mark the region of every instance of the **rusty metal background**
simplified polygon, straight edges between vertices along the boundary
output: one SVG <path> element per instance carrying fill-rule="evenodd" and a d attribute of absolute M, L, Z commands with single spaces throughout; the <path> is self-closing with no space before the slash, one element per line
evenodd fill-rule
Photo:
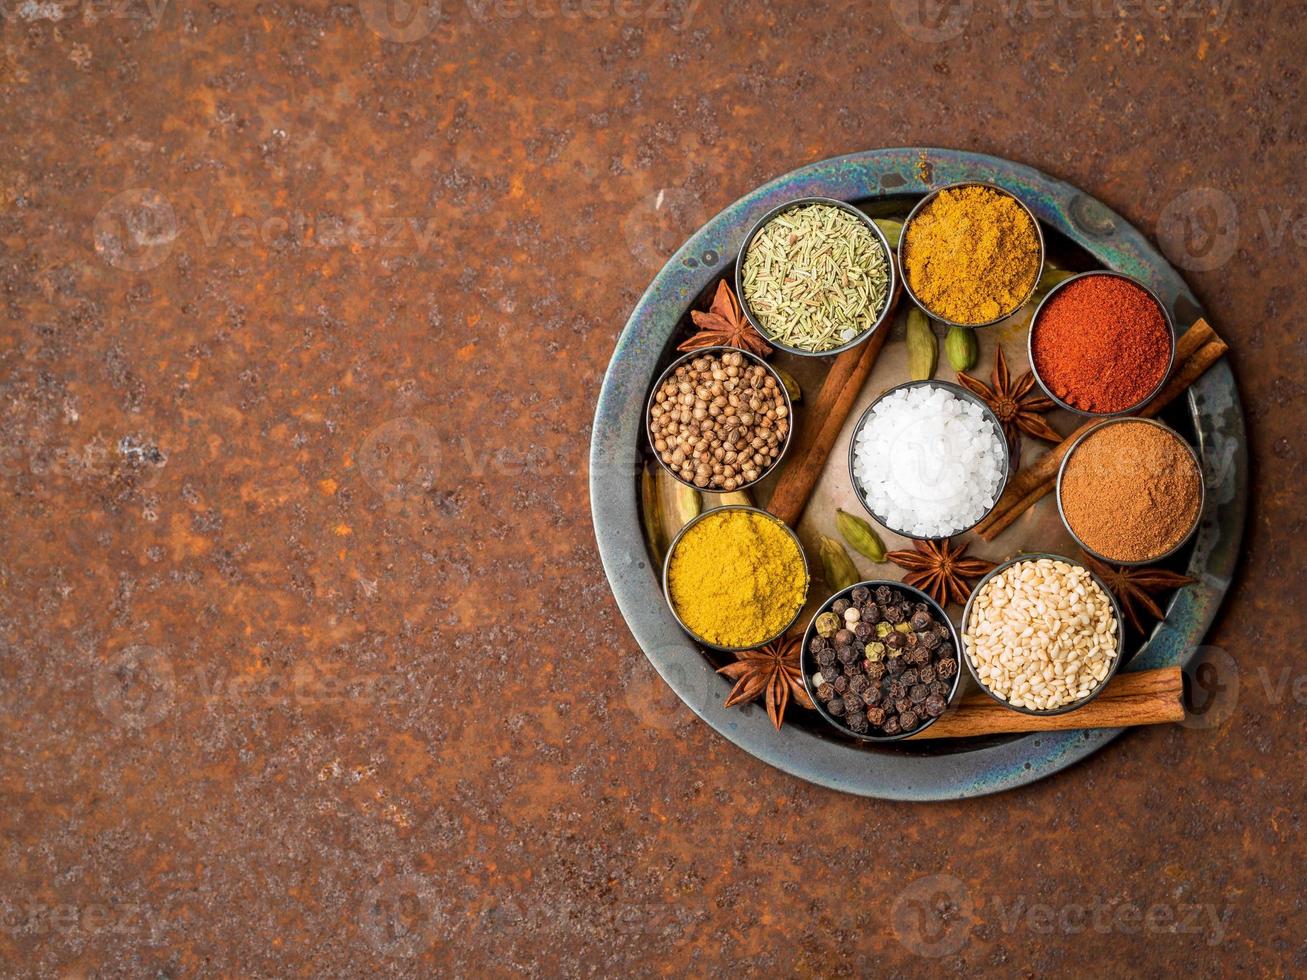
<path fill-rule="evenodd" d="M 1286 4 L 907 3 L 560 4 L 441 3 L 439 18 L 388 19 L 383 3 L 50 0 L 0 4 L 0 974 L 24 976 L 695 975 L 1186 975 L 1303 973 L 1302 643 L 1304 334 L 1302 10 Z M 1021 160 L 1091 192 L 1160 244 L 1232 345 L 1254 463 L 1242 568 L 1211 631 L 1192 724 L 1126 734 L 1110 749 L 1018 793 L 918 807 L 853 798 L 777 773 L 709 730 L 670 693 L 628 634 L 603 576 L 591 531 L 586 453 L 596 388 L 640 289 L 696 227 L 770 176 L 870 145 L 949 145 Z"/>

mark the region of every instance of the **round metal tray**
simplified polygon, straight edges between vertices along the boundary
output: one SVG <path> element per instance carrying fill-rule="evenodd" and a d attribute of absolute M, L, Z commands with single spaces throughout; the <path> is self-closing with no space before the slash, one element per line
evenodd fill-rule
<path fill-rule="evenodd" d="M 714 729 L 757 758 L 799 778 L 842 791 L 887 799 L 934 800 L 970 797 L 1020 786 L 1061 770 L 1112 741 L 1123 729 L 1056 732 L 870 745 L 843 739 L 811 713 L 792 705 L 780 732 L 774 729 L 761 706 L 723 708 L 730 683 L 714 672 L 717 664 L 680 629 L 667 607 L 641 528 L 637 483 L 645 452 L 643 408 L 650 386 L 675 353 L 671 341 L 695 304 L 706 305 L 707 290 L 730 272 L 743 239 L 757 218 L 787 199 L 820 195 L 853 203 L 872 214 L 902 217 L 921 196 L 946 183 L 986 180 L 1014 192 L 1033 210 L 1049 240 L 1049 256 L 1070 268 L 1108 268 L 1134 276 L 1155 290 L 1182 333 L 1203 311 L 1177 272 L 1129 222 L 1086 193 L 1029 167 L 991 156 L 928 147 L 872 150 L 819 162 L 778 178 L 735 202 L 699 229 L 653 279 L 620 336 L 600 393 L 591 444 L 591 504 L 600 553 L 619 608 L 650 662 L 682 701 Z M 1161 416 L 1196 445 L 1208 489 L 1199 532 L 1168 564 L 1198 580 L 1170 598 L 1166 618 L 1145 637 L 1133 637 L 1121 671 L 1185 664 L 1197 653 L 1236 567 L 1246 508 L 1247 444 L 1239 396 L 1230 367 L 1222 360 Z M 880 389 L 907 377 L 892 334 L 830 458 L 798 531 L 806 544 L 817 532 L 832 533 L 833 507 L 856 508 L 842 464 L 852 423 Z M 990 545 L 969 539 L 973 553 L 996 561 L 1023 549 L 1078 554 L 1058 522 L 1051 493 Z M 1024 332 L 1002 324 L 981 330 L 982 362 L 976 374 L 988 381 L 989 349 L 1001 343 L 1014 374 L 1025 370 Z M 799 378 L 806 394 L 816 392 L 825 360 L 805 357 L 815 372 Z M 896 566 L 859 564 L 868 577 L 882 577 Z M 1046 448 L 1025 440 L 1026 462 Z M 901 539 L 883 534 L 890 548 L 905 546 Z M 935 377 L 949 380 L 945 361 Z M 814 587 L 813 602 L 825 597 Z"/>

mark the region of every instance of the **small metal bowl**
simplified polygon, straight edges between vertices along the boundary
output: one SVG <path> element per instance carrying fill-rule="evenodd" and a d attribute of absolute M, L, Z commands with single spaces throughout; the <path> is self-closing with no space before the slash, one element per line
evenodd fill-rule
<path fill-rule="evenodd" d="M 783 381 L 776 371 L 766 361 L 750 352 L 733 347 L 717 346 L 693 350 L 674 360 L 658 378 L 647 399 L 645 409 L 645 435 L 653 456 L 660 466 L 679 482 L 700 492 L 736 492 L 753 486 L 768 476 L 782 460 L 793 438 L 795 427 L 793 404 Z M 670 465 L 664 462 L 654 446 L 654 435 L 652 429 L 652 413 L 657 393 L 678 367 L 700 357 L 709 356 L 720 356 L 726 353 L 740 353 L 751 363 L 761 365 L 774 380 L 784 399 L 787 411 L 788 428 L 777 457 L 762 471 L 756 480 L 738 484 L 733 491 L 710 487 L 699 487 L 691 481 L 684 480 Z"/>
<path fill-rule="evenodd" d="M 806 604 L 811 575 L 806 555 L 797 534 L 777 517 L 759 508 L 742 505 L 728 505 L 707 510 L 688 522 L 676 535 L 668 548 L 664 563 L 662 579 L 664 597 L 671 613 L 683 630 L 697 642 L 710 649 L 723 652 L 736 653 L 759 648 L 780 638 L 792 627 Z M 677 549 L 685 535 L 704 519 L 730 511 L 741 511 L 756 514 L 775 523 L 786 532 L 798 550 L 804 569 L 804 596 L 794 614 L 781 630 L 771 636 L 746 646 L 738 647 L 728 647 L 713 643 L 696 634 L 684 621 L 672 600 L 669 585 L 670 566 Z"/>
<path fill-rule="evenodd" d="M 863 734 L 855 732 L 829 713 L 818 697 L 810 677 L 821 669 L 813 660 L 809 651 L 811 641 L 816 634 L 817 617 L 828 611 L 837 600 L 848 597 L 858 587 L 876 588 L 883 585 L 904 593 L 910 599 L 925 602 L 939 622 L 947 625 L 955 653 L 960 660 L 962 656 L 960 639 L 957 629 L 937 602 L 919 589 L 894 580 L 868 580 L 851 586 L 830 597 L 812 618 L 803 636 L 800 657 L 800 666 L 805 690 L 823 719 L 846 736 L 865 742 L 878 743 L 894 742 L 916 735 L 928 728 L 938 719 L 930 718 L 910 731 L 890 736 Z M 961 663 L 953 678 L 953 683 L 946 699 L 946 709 L 957 693 L 963 673 Z"/>
<path fill-rule="evenodd" d="M 1110 418 L 1128 415 L 1137 411 L 1153 399 L 1167 382 L 1173 369 L 1177 345 L 1176 329 L 1169 311 L 1154 292 L 1141 282 L 1133 277 L 1110 270 L 1093 270 L 1072 276 L 1055 286 L 1039 303 L 1033 315 L 1027 337 L 1028 359 L 1031 371 L 1040 389 L 1058 406 L 1078 415 L 1094 418 Z M 1097 276 L 1106 276 L 1124 280 L 1138 287 L 1154 301 L 1164 318 L 1170 341 L 1170 353 L 1166 368 L 1161 378 L 1145 397 L 1127 408 L 1112 413 L 1094 412 L 1071 405 L 1060 398 L 1042 378 L 1036 364 L 1033 341 L 1041 318 L 1051 300 L 1063 290 L 1079 280 Z"/>
<path fill-rule="evenodd" d="M 963 181 L 937 188 L 921 199 L 912 209 L 904 221 L 898 247 L 898 260 L 904 290 L 911 299 L 926 315 L 947 325 L 975 329 L 994 325 L 1011 316 L 1023 307 L 1034 294 L 1044 269 L 1046 250 L 1041 224 L 1031 210 L 1013 191 L 992 183 L 981 181 Z M 1031 219 L 1039 245 L 1039 260 L 1035 276 L 1029 291 L 1016 306 L 996 318 L 980 323 L 967 323 L 951 320 L 934 311 L 921 300 L 909 284 L 904 257 L 909 230 L 913 221 L 928 204 L 945 191 L 960 189 L 967 187 L 986 187 L 1013 199 Z"/>
<path fill-rule="evenodd" d="M 1070 446 L 1059 467 L 1056 485 L 1057 508 L 1063 525 L 1076 544 L 1088 554 L 1108 564 L 1131 567 L 1155 564 L 1175 554 L 1191 539 L 1200 524 L 1205 507 L 1205 479 L 1200 459 L 1192 446 L 1171 427 L 1154 419 L 1131 416 L 1107 419 L 1093 426 L 1077 438 Z M 1089 547 L 1080 537 L 1068 521 L 1062 502 L 1063 478 L 1070 460 L 1085 441 L 1107 426 L 1125 423 L 1140 423 L 1152 425 L 1169 433 L 1176 438 L 1186 450 L 1195 467 L 1199 484 L 1199 502 L 1193 525 L 1173 547 L 1158 555 L 1143 560 L 1127 561 L 1104 555 Z"/>
<path fill-rule="evenodd" d="M 972 591 L 964 608 L 960 633 L 964 637 L 967 633 L 975 599 L 991 579 L 1012 565 L 1043 559 L 1050 559 L 1063 562 L 1086 570 L 1106 596 L 1111 605 L 1116 622 L 1117 652 L 1103 680 L 1084 698 L 1079 701 L 1053 709 L 1041 710 L 1017 706 L 996 695 L 980 678 L 963 643 L 959 645 L 960 655 L 977 686 L 993 700 L 1011 710 L 1034 716 L 1050 716 L 1063 714 L 1079 709 L 1093 700 L 1105 689 L 1115 675 L 1124 657 L 1125 628 L 1121 609 L 1115 596 L 1098 575 L 1082 563 L 1058 554 L 1042 552 L 1021 554 L 998 565 L 981 579 Z"/>
<path fill-rule="evenodd" d="M 916 537 L 905 530 L 891 525 L 869 505 L 864 489 L 856 473 L 856 457 L 858 441 L 864 427 L 881 401 L 900 390 L 926 386 L 941 388 L 971 403 L 980 407 L 997 432 L 1002 454 L 1000 465 L 1002 475 L 993 502 L 976 521 L 969 525 L 955 529 L 947 535 L 922 540 L 942 540 L 965 532 L 976 526 L 990 514 L 1005 490 L 1010 474 L 1010 450 L 999 419 L 989 406 L 979 397 L 961 386 L 948 382 L 929 380 L 907 382 L 892 387 L 881 393 L 862 414 L 855 424 L 851 434 L 848 455 L 848 467 L 850 482 L 861 505 L 867 513 L 888 530 L 905 537 Z"/>
<path fill-rule="evenodd" d="M 772 346 L 799 356 L 826 357 L 840 354 L 864 342 L 877 330 L 884 326 L 893 308 L 897 277 L 894 254 L 885 235 L 870 217 L 847 202 L 823 197 L 805 197 L 788 202 L 770 210 L 755 223 L 746 236 L 737 257 L 735 273 L 735 290 L 743 312 L 750 323 Z M 807 350 L 784 343 L 772 337 L 753 313 L 743 287 L 743 268 L 751 243 L 762 228 L 777 216 L 792 210 L 814 204 L 823 204 L 838 208 L 854 216 L 868 228 L 880 244 L 886 258 L 888 273 L 885 302 L 873 325 L 843 345 L 822 351 Z"/>

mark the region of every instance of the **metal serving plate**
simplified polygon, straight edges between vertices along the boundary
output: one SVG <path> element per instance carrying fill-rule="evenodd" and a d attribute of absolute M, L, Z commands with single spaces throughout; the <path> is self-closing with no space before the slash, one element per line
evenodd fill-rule
<path fill-rule="evenodd" d="M 647 451 L 643 410 L 650 386 L 675 353 L 672 341 L 692 308 L 707 305 L 708 289 L 730 273 L 744 237 L 760 215 L 796 196 L 824 196 L 852 202 L 874 216 L 904 217 L 921 196 L 944 184 L 970 180 L 990 181 L 1017 194 L 1041 221 L 1051 260 L 1071 269 L 1107 268 L 1133 275 L 1154 290 L 1168 308 L 1180 333 L 1204 313 L 1182 278 L 1136 229 L 1093 197 L 1027 166 L 987 155 L 931 148 L 897 148 L 863 152 L 808 165 L 754 190 L 711 219 L 679 249 L 646 290 L 620 337 L 599 397 L 591 445 L 591 505 L 601 557 L 619 607 L 636 639 L 662 678 L 698 716 L 745 751 L 790 774 L 841 791 L 888 799 L 935 800 L 970 797 L 1020 786 L 1061 770 L 1112 741 L 1123 729 L 1058 732 L 871 745 L 843 739 L 815 714 L 791 705 L 782 731 L 775 731 L 761 706 L 725 709 L 722 705 L 731 684 L 714 669 L 730 657 L 703 651 L 680 629 L 663 600 L 658 573 L 644 541 L 639 512 L 638 475 Z M 1197 579 L 1170 600 L 1166 619 L 1146 637 L 1130 636 L 1121 671 L 1185 664 L 1195 657 L 1236 567 L 1246 510 L 1247 446 L 1239 395 L 1228 363 L 1221 361 L 1161 416 L 1198 448 L 1208 490 L 1198 534 L 1166 564 Z M 855 420 L 880 391 L 907 378 L 901 331 L 907 303 L 901 301 L 889 340 L 844 428 L 797 532 L 809 548 L 818 533 L 833 534 L 834 509 L 859 510 L 846 472 L 847 440 Z M 1023 550 L 1079 554 L 1058 520 L 1052 493 L 991 544 L 965 534 L 973 554 L 997 561 Z M 973 373 L 987 381 L 996 343 L 1002 345 L 1014 375 L 1027 369 L 1024 333 L 1029 305 L 1009 321 L 980 330 L 981 362 Z M 807 399 L 816 393 L 827 361 L 779 355 L 771 359 L 797 376 Z M 874 565 L 854 555 L 864 578 L 902 577 L 895 565 Z M 1064 435 L 1074 426 L 1071 414 L 1054 412 L 1048 418 Z M 755 488 L 755 501 L 765 506 L 774 475 Z M 1046 449 L 1027 437 L 1023 451 L 1027 462 Z M 910 546 L 903 538 L 881 532 L 890 549 Z M 810 594 L 814 608 L 827 596 L 816 582 Z M 942 353 L 938 379 L 953 379 Z M 796 428 L 804 424 L 804 402 L 796 407 Z M 955 623 L 962 610 L 949 607 Z"/>

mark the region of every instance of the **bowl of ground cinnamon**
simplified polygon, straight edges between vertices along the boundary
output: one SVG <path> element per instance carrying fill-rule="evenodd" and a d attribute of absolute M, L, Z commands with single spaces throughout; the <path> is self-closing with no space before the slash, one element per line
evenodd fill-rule
<path fill-rule="evenodd" d="M 1035 378 L 1046 394 L 1062 407 L 1079 414 L 1102 417 L 1129 414 L 1153 399 L 1168 378 L 1174 361 L 1176 343 L 1173 323 L 1164 305 L 1151 290 L 1133 278 L 1116 272 L 1092 271 L 1069 278 L 1049 292 L 1034 313 L 1028 337 L 1029 359 Z"/>
<path fill-rule="evenodd" d="M 990 183 L 967 182 L 945 186 L 923 197 L 905 219 L 899 243 L 899 261 L 905 290 L 914 303 L 930 316 L 951 326 L 982 327 L 997 323 L 1019 310 L 1033 295 L 1044 265 L 1044 239 L 1038 222 L 1027 206 L 1011 192 Z"/>
<path fill-rule="evenodd" d="M 1067 531 L 1086 552 L 1104 561 L 1124 566 L 1150 564 L 1170 556 L 1187 542 L 1198 526 L 1205 499 L 1204 481 L 1197 454 L 1173 429 L 1150 418 L 1109 419 L 1092 427 L 1074 442 L 1060 466 L 1057 482 L 1058 508 Z"/>

